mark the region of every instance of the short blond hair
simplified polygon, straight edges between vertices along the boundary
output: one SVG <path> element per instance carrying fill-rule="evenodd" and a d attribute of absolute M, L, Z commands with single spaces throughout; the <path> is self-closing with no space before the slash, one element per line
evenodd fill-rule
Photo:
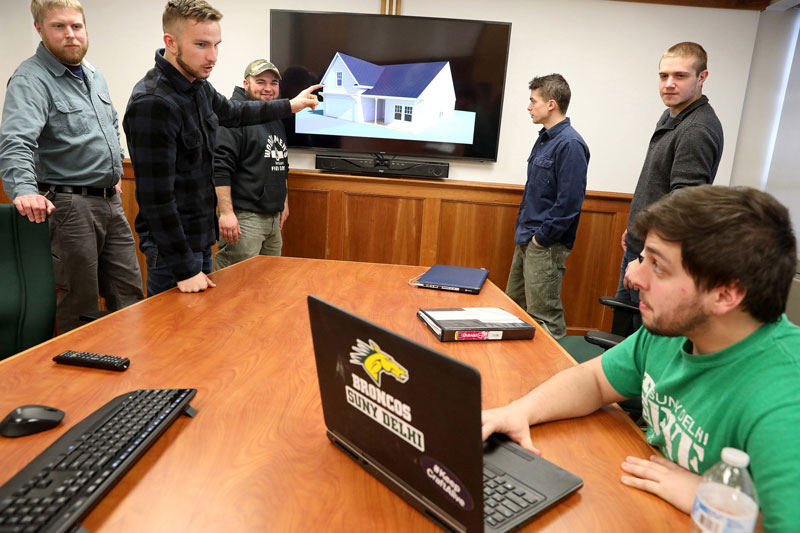
<path fill-rule="evenodd" d="M 694 67 L 698 76 L 703 71 L 707 69 L 707 54 L 703 47 L 697 43 L 691 42 L 682 42 L 676 44 L 669 48 L 662 57 L 687 57 L 694 58 Z"/>
<path fill-rule="evenodd" d="M 169 0 L 166 5 L 162 17 L 162 28 L 165 33 L 172 33 L 176 31 L 176 23 L 187 20 L 194 20 L 198 22 L 213 21 L 218 21 L 223 17 L 222 13 L 214 8 L 204 0 Z"/>
<path fill-rule="evenodd" d="M 85 22 L 85 15 L 81 3 L 77 0 L 32 0 L 30 8 L 34 21 L 39 24 L 43 24 L 45 18 L 51 10 L 61 8 L 69 8 L 79 10 Z"/>

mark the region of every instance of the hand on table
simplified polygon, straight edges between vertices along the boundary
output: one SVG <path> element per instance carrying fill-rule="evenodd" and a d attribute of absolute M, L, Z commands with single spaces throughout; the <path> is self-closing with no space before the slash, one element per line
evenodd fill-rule
<path fill-rule="evenodd" d="M 623 484 L 651 493 L 663 499 L 685 513 L 689 514 L 692 508 L 696 491 L 702 476 L 693 473 L 673 462 L 662 457 L 653 455 L 647 460 L 629 456 L 621 466 L 622 470 L 631 475 L 620 477 Z"/>
<path fill-rule="evenodd" d="M 192 277 L 184 280 L 176 282 L 180 291 L 186 293 L 202 292 L 207 288 L 214 288 L 216 285 L 205 273 L 201 272 Z"/>

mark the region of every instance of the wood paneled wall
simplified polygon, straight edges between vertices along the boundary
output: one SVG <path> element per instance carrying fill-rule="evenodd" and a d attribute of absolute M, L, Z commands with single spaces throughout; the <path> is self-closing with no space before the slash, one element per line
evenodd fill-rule
<path fill-rule="evenodd" d="M 504 290 L 514 249 L 514 227 L 523 187 L 516 185 L 446 180 L 425 180 L 331 174 L 313 170 L 291 169 L 289 176 L 290 215 L 285 225 L 283 256 L 413 265 L 445 264 L 487 268 L 494 283 Z M 568 258 L 562 293 L 569 334 L 581 334 L 590 329 L 610 330 L 612 313 L 596 301 L 600 296 L 613 295 L 617 287 L 622 250 L 619 243 L 629 213 L 631 194 L 588 191 L 584 203 L 575 247 Z M 132 167 L 127 159 L 124 166 L 122 203 L 131 227 L 138 211 Z M 145 257 L 138 251 L 138 236 L 134 233 L 141 272 L 146 277 Z"/>
<path fill-rule="evenodd" d="M 492 282 L 504 289 L 514 249 L 513 237 L 516 217 L 523 190 L 521 185 L 496 184 L 450 180 L 423 180 L 345 175 L 292 169 L 289 178 L 290 215 L 285 225 L 283 255 L 289 256 L 414 265 L 445 264 L 488 268 Z M 600 296 L 613 295 L 617 287 L 622 250 L 619 241 L 627 220 L 631 195 L 588 191 L 583 207 L 576 245 L 568 259 L 562 294 L 569 334 L 581 334 L 590 329 L 610 329 L 611 313 L 596 301 Z"/>

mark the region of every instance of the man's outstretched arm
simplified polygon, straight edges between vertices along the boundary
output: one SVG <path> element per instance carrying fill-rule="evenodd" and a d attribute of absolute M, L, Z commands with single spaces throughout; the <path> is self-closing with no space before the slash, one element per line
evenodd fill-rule
<path fill-rule="evenodd" d="M 482 436 L 484 440 L 495 432 L 505 433 L 513 440 L 525 448 L 538 453 L 530 438 L 530 426 L 545 422 L 588 415 L 605 405 L 625 399 L 611 385 L 604 374 L 600 356 L 585 363 L 559 372 L 521 398 L 503 407 L 484 411 L 482 415 Z"/>

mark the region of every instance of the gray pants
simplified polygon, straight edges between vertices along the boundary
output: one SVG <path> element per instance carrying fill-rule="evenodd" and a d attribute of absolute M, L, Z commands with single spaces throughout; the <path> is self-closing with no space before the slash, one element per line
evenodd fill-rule
<path fill-rule="evenodd" d="M 242 232 L 237 243 L 230 243 L 221 238 L 217 245 L 219 249 L 214 260 L 216 269 L 221 269 L 257 255 L 280 256 L 282 247 L 282 238 L 280 228 L 281 213 L 268 214 L 237 210 L 234 210 Z"/>
<path fill-rule="evenodd" d="M 84 324 L 79 318 L 82 314 L 98 310 L 98 294 L 104 297 L 108 309 L 114 311 L 143 299 L 142 279 L 135 251 L 135 242 L 124 213 L 119 195 L 109 198 L 63 193 L 47 194 L 57 209 L 48 218 L 50 230 L 55 282 L 58 290 L 56 321 L 58 332 L 63 333 Z"/>
<path fill-rule="evenodd" d="M 505 293 L 512 299 L 547 330 L 554 338 L 558 339 L 566 335 L 566 327 L 560 294 L 562 280 L 565 270 L 565 262 L 570 250 L 560 243 L 556 243 L 544 249 L 530 243 L 523 245 L 516 245 Z"/>

